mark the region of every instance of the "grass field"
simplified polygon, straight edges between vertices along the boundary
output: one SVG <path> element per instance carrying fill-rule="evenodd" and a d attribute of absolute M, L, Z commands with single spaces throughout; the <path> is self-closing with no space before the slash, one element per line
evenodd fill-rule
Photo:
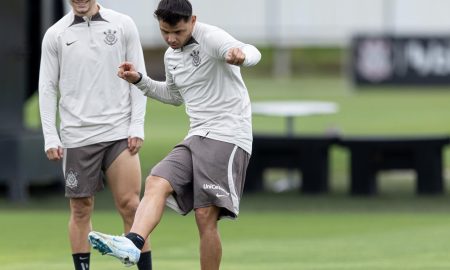
<path fill-rule="evenodd" d="M 305 269 L 374 269 L 449 269 L 450 229 L 450 200 L 448 196 L 418 198 L 406 195 L 369 198 L 351 198 L 347 196 L 300 196 L 294 193 L 280 194 L 262 194 L 246 196 L 242 203 L 241 216 L 236 222 L 225 220 L 220 223 L 224 252 L 222 269 L 234 270 Z M 64 206 L 45 199 L 44 206 L 14 207 L 1 207 L 0 214 L 1 233 L 0 258 L 2 269 L 17 270 L 41 270 L 72 269 L 66 232 L 68 214 Z M 197 234 L 192 214 L 182 218 L 171 211 L 167 211 L 162 222 L 152 236 L 154 264 L 155 269 L 185 269 L 192 270 L 199 269 L 198 260 Z M 93 220 L 96 230 L 120 234 L 120 224 L 117 214 L 108 207 L 108 196 L 106 192 L 100 195 L 102 201 L 97 208 Z M 91 269 L 125 269 L 116 259 L 93 253 Z"/>
<path fill-rule="evenodd" d="M 408 172 L 384 173 L 380 182 L 380 195 L 373 197 L 348 197 L 348 152 L 337 147 L 332 150 L 331 194 L 323 196 L 304 196 L 293 191 L 279 194 L 270 192 L 243 196 L 241 215 L 237 222 L 225 221 L 220 223 L 224 247 L 223 270 L 308 269 L 393 269 L 450 269 L 450 197 L 447 192 L 441 196 L 419 197 L 414 194 L 414 175 Z M 309 77 L 290 80 L 279 80 L 252 78 L 246 80 L 252 100 L 282 100 L 287 99 L 336 101 L 340 107 L 339 113 L 334 115 L 306 117 L 295 119 L 296 132 L 321 134 L 330 130 L 337 131 L 344 135 L 367 134 L 450 134 L 450 89 L 391 89 L 387 88 L 356 90 L 339 77 Z M 47 195 L 34 196 L 29 204 L 15 205 L 0 197 L 0 268 L 9 270 L 72 269 L 67 233 L 67 203 L 58 192 Z M 197 234 L 192 215 L 180 217 L 169 210 L 152 237 L 155 269 L 199 269 L 198 260 Z M 189 126 L 182 107 L 175 108 L 149 101 L 146 125 L 146 142 L 141 152 L 141 161 L 144 174 L 169 151 L 174 144 L 183 138 Z M 95 229 L 119 235 L 121 226 L 117 214 L 113 211 L 109 192 L 102 192 L 98 197 L 93 221 Z M 273 117 L 254 117 L 254 132 L 281 133 L 285 130 L 284 119 Z M 115 259 L 94 254 L 92 260 L 92 269 L 124 269 Z M 28 125 L 38 127 L 37 102 L 32 100 L 26 110 Z M 450 169 L 450 156 L 447 148 L 445 166 Z"/>

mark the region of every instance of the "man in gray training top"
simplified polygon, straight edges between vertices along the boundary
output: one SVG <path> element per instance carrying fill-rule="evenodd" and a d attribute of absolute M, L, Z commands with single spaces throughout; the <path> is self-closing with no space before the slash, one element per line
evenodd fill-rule
<path fill-rule="evenodd" d="M 70 217 L 68 230 L 74 266 L 75 270 L 90 270 L 90 247 L 87 234 L 92 230 L 91 216 L 94 208 L 94 198 L 96 193 L 103 189 L 103 174 L 106 179 L 113 196 L 116 207 L 122 218 L 125 233 L 130 230 L 138 205 L 142 182 L 138 152 L 144 140 L 144 122 L 147 98 L 136 87 L 116 76 L 117 68 L 123 61 L 133 61 L 145 75 L 145 67 L 141 44 L 136 26 L 130 17 L 99 5 L 96 0 L 70 0 L 71 11 L 47 30 L 42 43 L 42 52 L 39 83 L 39 107 L 45 142 L 45 149 L 48 159 L 62 162 L 66 185 L 65 194 L 70 200 Z M 151 254 L 147 244 L 144 249 L 137 267 L 141 270 L 148 270 L 152 269 Z M 59 111 L 60 127 L 58 134 L 56 124 L 56 116 Z"/>
<path fill-rule="evenodd" d="M 253 46 L 240 42 L 221 29 L 213 26 L 198 22 L 192 14 L 192 6 L 188 0 L 161 0 L 154 15 L 158 20 L 162 36 L 169 46 L 164 56 L 166 77 L 166 82 L 155 81 L 139 72 L 132 63 L 126 62 L 120 66 L 118 75 L 127 81 L 133 83 L 147 96 L 168 104 L 179 105 L 184 103 L 190 120 L 190 130 L 184 141 L 174 147 L 171 153 L 153 168 L 146 182 L 145 194 L 138 208 L 134 222 L 129 234 L 124 237 L 91 232 L 89 238 L 91 245 L 102 253 L 116 257 L 126 264 L 132 264 L 138 261 L 142 245 L 161 219 L 165 204 L 184 216 L 193 209 L 200 236 L 200 262 L 202 270 L 212 270 L 219 269 L 222 253 L 221 242 L 217 227 L 219 219 L 226 217 L 235 219 L 238 215 L 240 200 L 244 186 L 245 175 L 251 152 L 252 140 L 251 109 L 249 96 L 240 72 L 240 66 L 252 66 L 258 63 L 261 57 L 260 52 Z"/>

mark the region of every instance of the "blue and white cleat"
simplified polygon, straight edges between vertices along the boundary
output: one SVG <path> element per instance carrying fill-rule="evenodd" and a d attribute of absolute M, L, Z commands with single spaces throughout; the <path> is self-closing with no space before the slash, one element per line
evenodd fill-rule
<path fill-rule="evenodd" d="M 97 250 L 103 255 L 109 255 L 117 258 L 126 266 L 130 266 L 134 265 L 139 261 L 140 255 L 140 250 L 134 245 L 132 241 L 127 238 L 123 236 L 114 236 L 93 231 L 88 234 L 88 239 L 92 247 Z"/>

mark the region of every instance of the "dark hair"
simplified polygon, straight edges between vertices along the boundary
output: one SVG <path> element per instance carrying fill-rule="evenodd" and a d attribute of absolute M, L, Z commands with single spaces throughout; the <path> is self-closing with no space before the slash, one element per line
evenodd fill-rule
<path fill-rule="evenodd" d="M 163 21 L 167 23 L 172 26 L 176 25 L 183 19 L 186 23 L 192 15 L 192 7 L 191 3 L 187 0 L 160 0 L 158 7 L 154 13 L 154 15 L 159 21 Z"/>

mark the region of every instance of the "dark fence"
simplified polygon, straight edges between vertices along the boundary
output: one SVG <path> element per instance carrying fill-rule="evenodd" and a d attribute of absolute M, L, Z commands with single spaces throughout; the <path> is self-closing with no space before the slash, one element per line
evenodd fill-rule
<path fill-rule="evenodd" d="M 263 174 L 266 169 L 275 168 L 298 169 L 302 174 L 300 191 L 309 194 L 326 193 L 328 189 L 329 175 L 329 152 L 332 145 L 338 145 L 349 150 L 350 156 L 349 168 L 351 185 L 349 193 L 355 195 L 371 195 L 376 194 L 377 190 L 376 176 L 379 171 L 397 169 L 403 169 L 414 170 L 417 174 L 417 183 L 416 190 L 418 194 L 440 194 L 444 192 L 443 166 L 443 148 L 450 143 L 450 136 L 389 136 L 369 137 L 365 136 L 355 137 L 298 136 L 294 137 L 278 136 L 258 136 L 254 137 L 252 157 L 248 168 L 245 188 L 246 192 L 262 191 L 263 187 Z"/>

